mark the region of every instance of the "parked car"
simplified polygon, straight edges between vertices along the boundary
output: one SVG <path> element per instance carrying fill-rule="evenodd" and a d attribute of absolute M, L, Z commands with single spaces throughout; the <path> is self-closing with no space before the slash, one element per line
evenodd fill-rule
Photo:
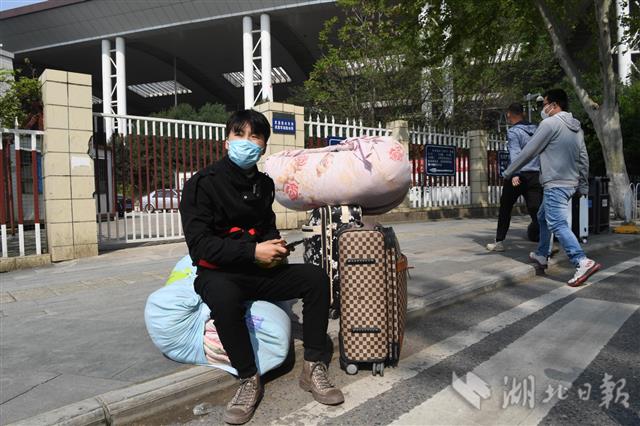
<path fill-rule="evenodd" d="M 127 212 L 131 212 L 133 209 L 133 204 L 131 198 L 127 198 L 125 199 L 124 195 L 120 194 L 117 194 L 116 206 L 118 214 L 118 217 L 124 217 L 125 210 Z"/>
<path fill-rule="evenodd" d="M 179 202 L 179 192 L 174 189 L 158 189 L 142 197 L 142 210 L 148 212 L 152 212 L 156 210 L 160 210 L 177 209 Z"/>

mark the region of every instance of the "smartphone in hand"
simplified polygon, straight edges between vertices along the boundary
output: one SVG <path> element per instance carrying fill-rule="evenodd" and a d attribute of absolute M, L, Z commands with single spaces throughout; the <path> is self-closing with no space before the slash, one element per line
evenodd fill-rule
<path fill-rule="evenodd" d="M 290 251 L 294 249 L 294 247 L 304 242 L 304 239 L 302 239 L 300 240 L 288 243 L 285 247 Z"/>

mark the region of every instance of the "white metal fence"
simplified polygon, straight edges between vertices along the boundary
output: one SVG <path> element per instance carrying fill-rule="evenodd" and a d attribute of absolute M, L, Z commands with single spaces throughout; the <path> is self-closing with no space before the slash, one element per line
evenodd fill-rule
<path fill-rule="evenodd" d="M 183 235 L 178 208 L 183 184 L 193 173 L 224 155 L 225 125 L 144 117 L 94 114 L 94 157 L 96 161 L 96 197 L 99 240 L 101 244 L 180 239 Z M 410 154 L 413 166 L 413 186 L 410 193 L 411 206 L 418 207 L 462 206 L 470 204 L 469 155 L 469 139 L 466 133 L 413 126 L 410 130 Z M 364 126 L 361 120 L 336 121 L 334 117 L 315 115 L 307 118 L 304 123 L 307 148 L 326 146 L 331 138 L 339 139 L 359 136 L 390 135 L 392 131 L 378 123 L 377 127 Z M 454 177 L 425 177 L 423 152 L 426 145 L 454 146 L 456 150 L 456 171 Z M 499 202 L 501 187 L 498 171 L 496 152 L 504 147 L 504 140 L 496 136 L 490 136 L 488 146 L 489 166 L 489 202 L 495 204 Z M 102 131 L 104 120 L 110 120 L 120 130 L 107 141 Z"/>
<path fill-rule="evenodd" d="M 502 191 L 502 179 L 499 168 L 498 152 L 507 150 L 505 137 L 494 134 L 490 134 L 488 140 L 487 146 L 488 156 L 488 198 L 489 204 L 499 204 Z M 517 203 L 522 203 L 523 201 L 522 197 L 520 197 Z"/>
<path fill-rule="evenodd" d="M 471 204 L 469 177 L 469 139 L 465 133 L 444 129 L 440 130 L 428 127 L 412 126 L 409 131 L 410 147 L 410 158 L 412 162 L 412 187 L 410 191 L 410 202 L 412 207 L 432 207 L 449 206 Z M 455 174 L 451 176 L 426 176 L 425 171 L 424 150 L 427 145 L 451 146 L 456 148 L 455 166 Z"/>
<path fill-rule="evenodd" d="M 110 244 L 181 239 L 183 235 L 179 210 L 181 191 L 186 181 L 196 172 L 224 155 L 225 125 L 221 124 L 123 115 L 94 114 L 94 152 L 96 175 L 96 201 L 99 243 L 104 247 Z M 119 130 L 106 141 L 103 130 L 105 120 L 113 120 Z"/>
<path fill-rule="evenodd" d="M 19 257 L 33 254 L 38 255 L 43 254 L 43 241 L 44 233 L 40 233 L 44 216 L 43 199 L 42 164 L 42 139 L 44 132 L 40 131 L 2 128 L 2 138 L 0 142 L 0 245 L 2 257 Z"/>
<path fill-rule="evenodd" d="M 322 119 L 319 114 L 316 117 L 310 116 L 304 121 L 305 127 L 305 135 L 307 139 L 305 146 L 309 148 L 324 146 L 328 144 L 330 138 L 345 138 L 363 136 L 387 136 L 391 134 L 391 130 L 383 127 L 381 123 L 378 123 L 378 127 L 370 127 L 364 126 L 362 120 L 348 119 L 343 123 L 337 123 L 334 116 L 330 118 L 325 115 Z"/>
<path fill-rule="evenodd" d="M 412 187 L 409 194 L 411 207 L 434 207 L 467 205 L 471 203 L 469 168 L 469 139 L 466 133 L 446 129 L 414 126 L 409 129 L 410 142 L 409 147 L 412 164 Z M 363 125 L 361 120 L 347 120 L 343 123 L 337 123 L 334 117 L 315 115 L 307 118 L 305 122 L 306 148 L 313 148 L 327 145 L 333 137 L 338 140 L 343 138 L 376 135 L 390 135 L 391 131 L 378 122 L 378 127 L 368 127 Z M 424 149 L 428 145 L 452 146 L 456 148 L 456 171 L 453 176 L 425 176 Z M 487 145 L 488 157 L 488 191 L 489 203 L 498 205 L 502 188 L 502 180 L 499 175 L 498 152 L 506 149 L 504 136 L 490 134 Z"/>
<path fill-rule="evenodd" d="M 409 131 L 410 143 L 410 156 L 412 163 L 412 179 L 413 185 L 410 191 L 410 201 L 412 207 L 433 207 L 469 205 L 471 203 L 469 151 L 469 138 L 465 132 L 454 131 L 449 129 L 438 129 L 427 127 L 412 126 Z M 425 172 L 424 151 L 427 145 L 451 146 L 456 148 L 455 171 L 454 176 L 427 176 Z M 504 136 L 491 134 L 488 139 L 487 147 L 488 163 L 488 200 L 490 204 L 498 204 L 502 189 L 502 179 L 499 174 L 498 151 L 506 150 Z"/>

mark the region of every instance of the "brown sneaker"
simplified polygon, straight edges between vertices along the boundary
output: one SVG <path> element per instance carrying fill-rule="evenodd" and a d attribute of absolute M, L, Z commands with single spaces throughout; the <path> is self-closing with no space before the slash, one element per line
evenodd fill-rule
<path fill-rule="evenodd" d="M 240 385 L 234 396 L 227 405 L 223 418 L 226 423 L 236 425 L 244 424 L 251 419 L 263 395 L 263 387 L 258 374 L 251 377 L 240 380 Z"/>
<path fill-rule="evenodd" d="M 306 391 L 311 392 L 315 400 L 326 405 L 336 405 L 344 402 L 344 397 L 341 391 L 329 381 L 327 366 L 322 361 L 313 362 L 304 360 L 303 367 L 300 377 L 299 382 L 301 388 Z"/>

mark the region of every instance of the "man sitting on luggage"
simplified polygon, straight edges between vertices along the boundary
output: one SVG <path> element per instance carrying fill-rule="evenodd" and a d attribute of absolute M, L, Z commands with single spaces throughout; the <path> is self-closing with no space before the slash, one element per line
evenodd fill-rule
<path fill-rule="evenodd" d="M 303 333 L 304 361 L 299 383 L 302 389 L 310 392 L 318 402 L 329 405 L 341 404 L 344 400 L 343 393 L 329 381 L 327 365 L 322 361 L 329 358 L 326 335 L 328 322 L 330 280 L 322 268 L 306 264 L 287 264 L 285 260 L 290 253 L 275 224 L 276 220 L 272 207 L 275 193 L 272 179 L 257 170 L 256 164 L 264 152 L 271 130 L 266 116 L 252 110 L 234 112 L 226 124 L 227 139 L 225 143 L 228 154 L 217 162 L 199 171 L 184 186 L 180 208 L 185 237 L 191 257 L 197 267 L 195 290 L 209 307 L 221 341 L 240 379 L 240 386 L 226 408 L 223 420 L 230 424 L 243 424 L 250 420 L 263 394 L 263 386 L 258 374 L 248 330 L 245 321 L 246 302 L 252 300 L 281 301 L 297 298 L 303 299 Z"/>

